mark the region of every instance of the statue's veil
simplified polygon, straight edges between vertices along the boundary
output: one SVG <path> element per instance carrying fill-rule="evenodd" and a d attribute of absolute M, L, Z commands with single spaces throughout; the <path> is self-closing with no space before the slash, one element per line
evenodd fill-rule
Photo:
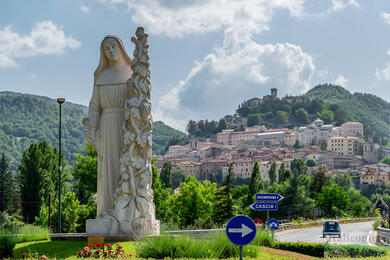
<path fill-rule="evenodd" d="M 99 64 L 94 73 L 94 83 L 96 83 L 96 81 L 99 76 L 102 72 L 108 65 L 108 61 L 104 53 L 103 47 L 103 43 L 105 39 L 110 38 L 116 39 L 120 48 L 125 62 L 131 67 L 131 59 L 128 55 L 120 38 L 116 36 L 112 35 L 108 35 L 106 36 L 105 36 L 101 43 L 100 48 L 100 59 Z"/>

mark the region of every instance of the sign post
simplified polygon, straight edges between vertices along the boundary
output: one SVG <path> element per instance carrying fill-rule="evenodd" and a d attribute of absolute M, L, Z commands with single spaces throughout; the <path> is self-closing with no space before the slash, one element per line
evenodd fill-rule
<path fill-rule="evenodd" d="M 278 201 L 282 200 L 284 197 L 281 195 L 276 193 L 266 194 L 261 193 L 257 193 L 256 196 L 256 202 L 250 205 L 249 207 L 255 210 L 262 211 L 267 211 L 267 224 L 268 228 L 270 228 L 268 223 L 269 221 L 269 211 L 277 211 L 278 209 Z M 272 237 L 273 235 L 273 231 L 275 231 L 271 229 L 272 233 Z M 279 222 L 277 226 L 278 228 L 279 226 Z"/>
<path fill-rule="evenodd" d="M 275 231 L 279 228 L 279 224 L 278 220 L 273 218 L 274 219 L 269 220 L 267 223 L 268 228 L 271 230 L 272 234 L 272 238 L 274 238 L 274 231 Z"/>
<path fill-rule="evenodd" d="M 244 259 L 243 258 L 243 246 L 248 244 L 255 238 L 256 234 L 256 226 L 252 219 L 247 216 L 241 215 L 240 216 L 236 216 L 229 220 L 229 221 L 226 227 L 226 233 L 229 240 L 234 244 L 240 246 L 240 260 Z"/>

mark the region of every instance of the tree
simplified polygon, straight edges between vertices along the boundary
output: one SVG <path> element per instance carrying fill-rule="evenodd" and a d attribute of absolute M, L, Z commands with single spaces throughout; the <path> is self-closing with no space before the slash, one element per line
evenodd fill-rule
<path fill-rule="evenodd" d="M 306 161 L 306 165 L 309 167 L 313 167 L 317 165 L 316 161 L 314 160 L 316 159 L 310 158 Z"/>
<path fill-rule="evenodd" d="M 384 157 L 381 161 L 380 159 L 380 163 L 384 163 L 390 165 L 390 157 Z"/>
<path fill-rule="evenodd" d="M 301 124 L 308 124 L 309 122 L 308 115 L 307 111 L 303 108 L 300 108 L 295 111 L 295 113 L 296 121 Z"/>
<path fill-rule="evenodd" d="M 254 197 L 255 195 L 261 187 L 261 180 L 260 169 L 258 161 L 255 161 L 249 184 L 248 186 L 249 190 L 248 196 L 247 199 L 246 206 L 251 205 L 254 201 Z"/>
<path fill-rule="evenodd" d="M 318 194 L 321 192 L 323 186 L 330 185 L 330 177 L 327 176 L 325 172 L 325 169 L 321 167 L 310 177 L 310 182 L 309 187 L 310 193 L 310 197 L 314 199 L 317 199 Z"/>
<path fill-rule="evenodd" d="M 280 111 L 280 110 L 276 112 L 276 119 L 279 124 L 287 124 L 288 122 L 289 114 L 285 111 Z"/>
<path fill-rule="evenodd" d="M 11 202 L 14 196 L 15 186 L 14 180 L 11 172 L 9 169 L 9 165 L 8 160 L 3 152 L 0 159 L 0 212 L 7 211 L 14 205 Z"/>
<path fill-rule="evenodd" d="M 261 118 L 260 114 L 256 113 L 254 114 L 249 114 L 247 118 L 247 123 L 248 127 L 255 126 L 260 124 Z"/>
<path fill-rule="evenodd" d="M 324 141 L 320 141 L 320 147 L 321 151 L 325 151 L 327 148 L 327 143 Z"/>
<path fill-rule="evenodd" d="M 58 153 L 56 149 L 51 149 L 46 141 L 44 141 L 38 144 L 31 144 L 29 148 L 23 153 L 21 164 L 19 168 L 19 180 L 21 192 L 22 206 L 22 214 L 25 222 L 32 223 L 35 217 L 39 215 L 41 204 L 42 202 L 47 203 L 50 195 L 52 195 L 53 200 L 58 192 L 58 187 L 55 188 L 55 181 L 57 180 L 58 164 Z M 62 166 L 66 165 L 65 164 L 64 158 L 62 156 Z"/>
<path fill-rule="evenodd" d="M 165 162 L 162 168 L 160 173 L 160 177 L 161 181 L 165 188 L 171 188 L 172 186 L 171 172 L 172 168 L 172 164 L 168 161 L 166 162 Z"/>
<path fill-rule="evenodd" d="M 273 161 L 270 167 L 270 169 L 268 173 L 269 173 L 270 183 L 271 185 L 275 183 L 276 181 L 276 163 L 277 162 Z"/>
<path fill-rule="evenodd" d="M 153 196 L 153 201 L 155 205 L 155 210 L 156 218 L 162 221 L 167 222 L 171 221 L 172 217 L 172 205 L 170 195 L 171 191 L 171 187 L 165 188 L 161 181 L 158 177 L 158 169 L 153 164 L 152 166 L 152 187 L 154 198 Z"/>
<path fill-rule="evenodd" d="M 291 173 L 290 169 L 286 169 L 283 161 L 281 165 L 282 166 L 280 166 L 278 174 L 279 178 L 278 182 L 279 184 L 284 182 L 288 180 L 289 177 L 290 179 Z"/>
<path fill-rule="evenodd" d="M 174 190 L 178 187 L 179 187 L 181 182 L 184 182 L 186 177 L 185 176 L 181 171 L 174 171 L 172 174 L 171 180 L 172 182 L 172 190 Z"/>
<path fill-rule="evenodd" d="M 334 119 L 334 113 L 330 110 L 326 109 L 322 109 L 320 113 L 316 114 L 324 121 L 325 124 L 329 124 L 333 123 Z"/>
<path fill-rule="evenodd" d="M 337 185 L 336 183 L 331 186 L 323 186 L 321 193 L 318 194 L 318 198 L 316 202 L 317 206 L 324 209 L 324 215 L 327 217 L 332 217 L 341 216 L 343 211 L 346 210 L 349 204 L 349 199 L 348 195 L 341 186 Z"/>
<path fill-rule="evenodd" d="M 291 170 L 294 174 L 296 173 L 300 174 L 304 174 L 307 175 L 307 167 L 305 163 L 302 159 L 298 158 L 296 158 L 292 161 L 291 166 Z"/>
<path fill-rule="evenodd" d="M 337 185 L 341 186 L 344 190 L 344 191 L 348 191 L 349 189 L 354 187 L 351 176 L 347 173 L 339 173 L 335 175 L 334 180 Z"/>
<path fill-rule="evenodd" d="M 228 220 L 232 217 L 233 217 L 233 200 L 232 196 L 233 192 L 233 164 L 232 162 L 229 166 L 228 174 L 226 175 L 222 185 L 220 189 L 217 191 L 216 196 L 216 200 L 214 218 L 215 222 L 221 224 L 225 223 Z"/>
<path fill-rule="evenodd" d="M 198 127 L 196 121 L 192 120 L 191 120 L 187 123 L 186 130 L 189 136 L 195 136 L 198 129 Z"/>
<path fill-rule="evenodd" d="M 348 195 L 350 200 L 350 207 L 351 215 L 355 217 L 367 217 L 370 211 L 371 204 L 369 200 L 365 197 L 357 190 L 351 187 L 348 191 Z"/>
<path fill-rule="evenodd" d="M 85 149 L 86 155 L 78 154 L 75 155 L 76 160 L 72 169 L 72 173 L 74 177 L 77 181 L 74 186 L 78 199 L 82 204 L 86 204 L 91 196 L 96 193 L 97 189 L 97 153 L 95 149 L 91 143 L 87 142 Z"/>
<path fill-rule="evenodd" d="M 227 128 L 227 124 L 225 119 L 223 118 L 219 120 L 218 125 L 216 130 L 218 133 L 223 131 L 222 130 L 228 129 Z"/>

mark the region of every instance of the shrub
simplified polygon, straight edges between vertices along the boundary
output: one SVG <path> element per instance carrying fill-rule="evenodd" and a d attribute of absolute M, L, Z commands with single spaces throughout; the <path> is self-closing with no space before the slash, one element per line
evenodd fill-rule
<path fill-rule="evenodd" d="M 24 242 L 33 241 L 48 240 L 49 238 L 49 229 L 38 226 L 30 225 L 26 225 L 21 228 L 20 228 L 18 232 L 18 236 L 16 238 L 16 243 L 20 243 Z"/>
<path fill-rule="evenodd" d="M 138 256 L 145 258 L 153 258 L 162 259 L 167 257 L 174 258 L 199 258 L 203 259 L 208 258 L 220 258 L 239 257 L 239 247 L 233 244 L 229 241 L 224 233 L 217 233 L 206 238 L 197 240 L 189 237 L 182 237 L 164 236 L 147 238 L 138 244 Z M 254 257 L 258 254 L 253 246 L 246 246 L 244 249 L 244 256 Z"/>
<path fill-rule="evenodd" d="M 316 257 L 324 257 L 324 244 L 320 243 L 316 243 L 296 242 L 276 242 L 273 247 L 278 249 L 296 252 Z"/>
<path fill-rule="evenodd" d="M 386 248 L 355 245 L 345 245 L 341 246 L 331 245 L 326 245 L 325 248 L 325 256 L 328 257 L 373 257 L 382 256 L 386 254 Z"/>
<path fill-rule="evenodd" d="M 16 244 L 15 235 L 14 237 L 11 231 L 4 230 L 0 230 L 0 259 L 7 258 L 12 256 L 13 248 L 14 248 Z"/>
<path fill-rule="evenodd" d="M 272 247 L 275 243 L 275 239 L 273 238 L 272 237 L 269 231 L 265 230 L 257 230 L 256 236 L 253 241 L 252 244 L 261 246 Z"/>

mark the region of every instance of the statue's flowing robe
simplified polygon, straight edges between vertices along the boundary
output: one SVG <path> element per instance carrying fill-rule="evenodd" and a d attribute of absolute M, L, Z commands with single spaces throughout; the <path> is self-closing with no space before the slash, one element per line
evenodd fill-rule
<path fill-rule="evenodd" d="M 125 118 L 124 108 L 128 91 L 126 82 L 131 75 L 131 71 L 128 66 L 120 71 L 105 71 L 95 83 L 92 97 L 89 107 L 89 117 L 92 123 L 96 128 L 95 145 L 98 151 L 98 165 L 97 188 L 97 217 L 102 218 L 104 213 L 110 213 L 114 207 L 114 196 L 118 186 L 118 181 L 120 177 L 120 156 L 123 146 L 123 132 L 122 128 Z"/>

